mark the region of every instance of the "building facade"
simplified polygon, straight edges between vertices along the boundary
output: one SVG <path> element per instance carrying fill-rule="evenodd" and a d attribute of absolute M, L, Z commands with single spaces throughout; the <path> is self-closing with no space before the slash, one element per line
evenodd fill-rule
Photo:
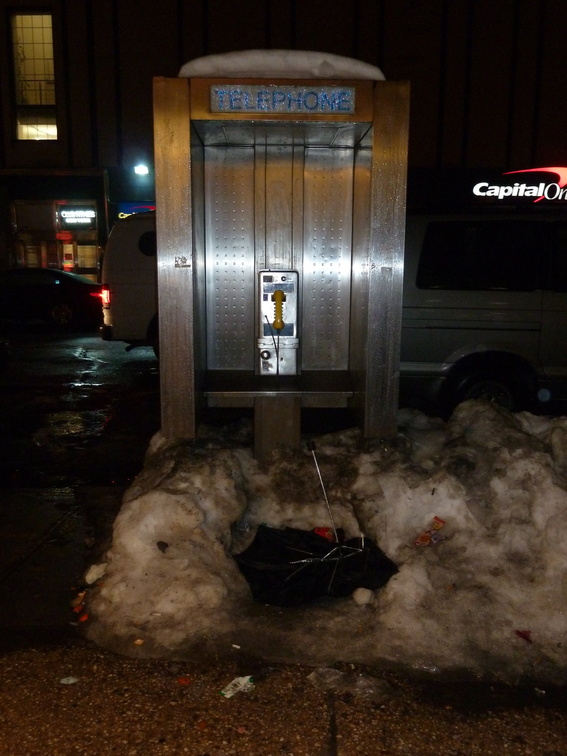
<path fill-rule="evenodd" d="M 428 194 L 433 186 L 449 202 L 453 192 L 444 177 L 455 174 L 467 176 L 483 170 L 501 172 L 567 164 L 567 144 L 562 130 L 567 108 L 563 90 L 567 71 L 563 44 L 567 10 L 564 0 L 339 0 L 111 0 L 0 0 L 0 268 L 20 265 L 63 268 L 97 278 L 107 235 L 117 216 L 154 206 L 153 162 L 152 77 L 175 77 L 184 62 L 203 55 L 242 49 L 290 49 L 319 50 L 356 58 L 380 67 L 387 79 L 411 82 L 410 193 Z"/>

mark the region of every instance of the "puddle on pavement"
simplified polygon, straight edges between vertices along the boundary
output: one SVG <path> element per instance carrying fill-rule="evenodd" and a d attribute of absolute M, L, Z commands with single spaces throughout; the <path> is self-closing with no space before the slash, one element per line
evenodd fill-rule
<path fill-rule="evenodd" d="M 111 418 L 111 414 L 106 410 L 90 410 L 88 411 L 61 411 L 44 415 L 43 418 L 42 427 L 39 432 L 44 432 L 44 435 L 55 437 L 77 436 L 90 437 L 101 435 Z"/>

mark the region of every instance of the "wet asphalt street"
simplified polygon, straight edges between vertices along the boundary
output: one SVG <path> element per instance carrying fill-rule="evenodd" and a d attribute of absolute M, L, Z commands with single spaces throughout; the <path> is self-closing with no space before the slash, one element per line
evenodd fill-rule
<path fill-rule="evenodd" d="M 149 440 L 159 426 L 159 379 L 157 362 L 150 348 L 125 352 L 124 345 L 103 343 L 96 334 L 13 331 L 5 335 L 10 344 L 8 359 L 0 371 L 0 732 L 0 756 L 90 756 L 176 754 L 195 756 L 434 756 L 504 756 L 567 756 L 567 710 L 565 690 L 411 678 L 391 672 L 341 666 L 339 684 L 327 690 L 312 684 L 310 668 L 297 665 L 272 665 L 238 656 L 215 664 L 184 663 L 177 660 L 139 660 L 119 657 L 82 639 L 72 607 L 86 567 L 96 561 L 109 542 L 112 524 L 125 489 L 141 468 Z M 226 699 L 219 693 L 234 677 L 253 675 L 253 690 Z"/>
<path fill-rule="evenodd" d="M 124 344 L 103 342 L 97 333 L 67 334 L 38 329 L 11 330 L 3 336 L 9 345 L 7 358 L 0 372 L 0 509 L 3 521 L 0 557 L 0 646 L 12 645 L 27 637 L 69 632 L 69 592 L 106 543 L 123 491 L 141 468 L 148 441 L 159 425 L 159 383 L 157 362 L 152 350 L 143 348 L 126 353 Z"/>

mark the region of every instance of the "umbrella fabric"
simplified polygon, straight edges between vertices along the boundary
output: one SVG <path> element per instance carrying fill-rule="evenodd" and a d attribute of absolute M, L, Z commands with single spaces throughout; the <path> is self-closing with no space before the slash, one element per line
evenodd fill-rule
<path fill-rule="evenodd" d="M 290 528 L 281 529 L 260 525 L 253 541 L 243 552 L 234 557 L 242 573 L 247 579 L 255 601 L 278 606 L 294 606 L 309 602 L 325 596 L 340 597 L 350 596 L 356 588 L 362 587 L 374 590 L 383 586 L 397 570 L 396 565 L 368 538 L 354 538 L 339 544 L 313 532 Z"/>

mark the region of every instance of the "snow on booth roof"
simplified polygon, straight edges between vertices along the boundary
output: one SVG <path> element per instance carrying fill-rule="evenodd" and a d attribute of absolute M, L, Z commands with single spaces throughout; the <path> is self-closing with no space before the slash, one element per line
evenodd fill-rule
<path fill-rule="evenodd" d="M 325 52 L 290 50 L 265 50 L 257 49 L 210 55 L 194 59 L 183 65 L 179 72 L 179 77 L 206 77 L 223 76 L 232 77 L 310 79 L 314 78 L 339 79 L 385 80 L 384 75 L 380 69 L 370 64 L 354 59 Z"/>

